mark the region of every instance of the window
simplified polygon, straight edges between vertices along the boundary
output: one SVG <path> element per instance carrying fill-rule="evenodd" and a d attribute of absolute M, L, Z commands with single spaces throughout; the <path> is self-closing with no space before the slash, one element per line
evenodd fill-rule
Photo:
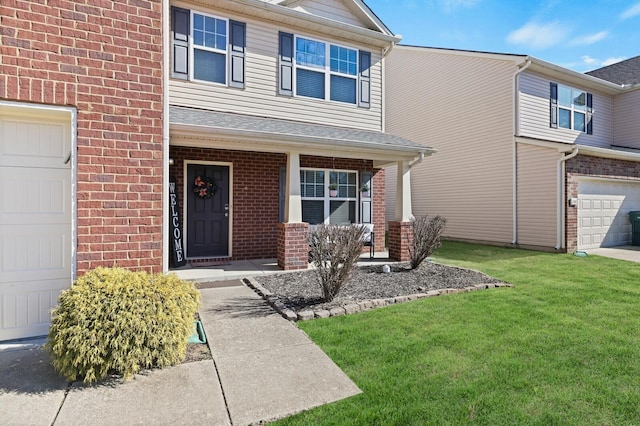
<path fill-rule="evenodd" d="M 558 127 L 592 134 L 592 114 L 593 110 L 592 105 L 592 94 L 576 89 L 567 86 L 551 83 L 551 127 L 556 128 Z"/>
<path fill-rule="evenodd" d="M 180 79 L 202 81 L 227 85 L 240 88 L 244 88 L 245 74 L 246 24 L 172 6 L 171 11 L 172 52 L 171 56 L 172 64 L 171 77 Z"/>
<path fill-rule="evenodd" d="M 371 54 L 367 52 L 281 32 L 280 37 L 279 80 L 279 94 L 289 96 L 293 95 L 353 104 L 368 108 L 370 104 L 370 76 Z"/>
<path fill-rule="evenodd" d="M 300 173 L 302 204 L 302 220 L 312 225 L 325 224 L 344 224 L 357 223 L 357 172 L 351 171 L 333 171 L 304 169 Z"/>
<path fill-rule="evenodd" d="M 227 21 L 225 20 L 193 12 L 193 30 L 192 34 L 193 44 L 193 79 L 226 84 Z"/>

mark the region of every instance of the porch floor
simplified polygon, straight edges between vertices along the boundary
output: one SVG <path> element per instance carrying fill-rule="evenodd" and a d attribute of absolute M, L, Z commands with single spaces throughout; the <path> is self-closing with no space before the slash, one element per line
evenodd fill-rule
<path fill-rule="evenodd" d="M 257 260 L 247 260 L 233 261 L 226 265 L 203 267 L 186 267 L 170 270 L 170 272 L 176 273 L 179 278 L 198 282 L 209 281 L 215 281 L 239 279 L 251 276 L 264 275 L 280 273 L 298 272 L 296 271 L 284 271 L 277 266 L 277 259 L 259 259 Z M 370 259 L 369 253 L 363 253 L 358 264 L 363 266 L 368 265 L 389 263 L 396 262 L 389 259 L 388 251 L 376 252 L 373 259 Z M 314 267 L 310 263 L 309 270 Z"/>

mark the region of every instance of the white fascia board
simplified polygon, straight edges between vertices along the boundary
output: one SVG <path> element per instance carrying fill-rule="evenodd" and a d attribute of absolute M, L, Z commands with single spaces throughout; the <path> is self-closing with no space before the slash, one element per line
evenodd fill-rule
<path fill-rule="evenodd" d="M 589 155 L 597 157 L 615 159 L 631 161 L 640 162 L 640 153 L 625 151 L 620 150 L 586 146 L 584 145 L 576 145 L 575 148 L 578 148 L 579 154 Z"/>
<path fill-rule="evenodd" d="M 365 143 L 358 141 L 343 141 L 349 144 L 336 144 L 332 138 L 312 137 L 230 129 L 213 128 L 206 126 L 199 126 L 171 124 L 171 144 L 181 141 L 190 144 L 194 143 L 202 147 L 213 147 L 221 149 L 233 149 L 249 151 L 282 152 L 297 151 L 308 155 L 329 156 L 343 156 L 347 158 L 364 158 L 383 161 L 413 160 L 422 153 L 426 156 L 434 154 L 435 150 L 428 147 L 414 149 L 405 147 L 393 147 L 373 142 Z M 211 144 L 216 141 L 225 142 L 221 145 Z"/>
<path fill-rule="evenodd" d="M 471 57 L 475 58 L 499 60 L 510 61 L 516 63 L 517 65 L 526 62 L 527 56 L 525 55 L 511 54 L 488 52 L 467 50 L 433 47 L 408 45 L 400 44 L 393 48 L 396 49 L 414 51 L 424 51 L 432 53 L 437 53 L 450 55 Z"/>

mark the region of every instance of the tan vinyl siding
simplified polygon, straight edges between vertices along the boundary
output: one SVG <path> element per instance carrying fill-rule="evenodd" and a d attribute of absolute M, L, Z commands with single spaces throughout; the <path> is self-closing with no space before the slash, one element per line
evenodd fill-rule
<path fill-rule="evenodd" d="M 362 27 L 363 25 L 344 4 L 344 2 L 337 0 L 302 0 L 291 5 L 292 9 L 303 11 L 315 15 L 356 26 Z"/>
<path fill-rule="evenodd" d="M 523 144 L 517 144 L 517 159 L 518 165 L 517 169 L 518 201 L 517 212 L 518 236 L 517 240 L 518 244 L 544 247 L 554 247 L 557 243 L 557 161 L 560 157 L 558 151 L 554 149 Z"/>
<path fill-rule="evenodd" d="M 614 126 L 615 130 L 614 139 L 614 144 L 616 145 L 640 149 L 640 89 L 634 91 L 616 96 L 614 100 Z"/>
<path fill-rule="evenodd" d="M 508 243 L 513 239 L 513 74 L 516 68 L 514 60 L 503 60 L 486 56 L 440 52 L 436 50 L 396 46 L 386 61 L 386 131 L 435 148 L 438 152 L 411 170 L 413 212 L 415 216 L 430 214 L 443 215 L 449 220 L 444 234 L 450 237 Z M 390 188 L 395 188 L 395 173 L 391 170 L 387 173 Z M 395 206 L 387 205 L 392 217 Z"/>
<path fill-rule="evenodd" d="M 593 135 L 589 135 L 583 132 L 560 128 L 550 128 L 550 85 L 552 81 L 562 85 L 584 90 L 579 85 L 564 81 L 555 80 L 526 71 L 521 74 L 519 83 L 520 91 L 520 136 L 566 143 L 575 143 L 598 147 L 609 147 L 613 140 L 613 100 L 611 96 L 593 92 Z"/>
<path fill-rule="evenodd" d="M 284 119 L 378 131 L 382 130 L 382 64 L 380 52 L 373 47 L 349 43 L 342 40 L 329 40 L 325 37 L 242 17 L 219 12 L 212 9 L 200 10 L 204 12 L 245 22 L 247 31 L 246 74 L 246 89 L 237 89 L 214 84 L 169 79 L 169 101 L 171 105 L 183 106 Z M 372 56 L 371 83 L 371 109 L 360 108 L 355 105 L 300 97 L 279 96 L 277 92 L 278 48 L 278 31 L 284 31 L 371 52 Z"/>

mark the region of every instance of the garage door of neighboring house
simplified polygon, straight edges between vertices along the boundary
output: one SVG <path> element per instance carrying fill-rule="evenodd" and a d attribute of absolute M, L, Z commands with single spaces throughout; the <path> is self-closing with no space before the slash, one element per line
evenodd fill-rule
<path fill-rule="evenodd" d="M 68 110 L 63 113 L 52 110 L 29 107 L 12 107 L 2 103 L 0 109 L 0 341 L 47 334 L 50 322 L 50 311 L 55 304 L 61 290 L 69 287 L 72 279 L 72 240 L 71 163 L 68 159 L 72 148 L 71 114 Z"/>
<path fill-rule="evenodd" d="M 578 182 L 578 249 L 584 249 L 617 246 L 631 243 L 631 226 L 628 216 L 629 211 L 640 210 L 640 183 L 632 183 L 609 180 L 586 180 Z"/>

